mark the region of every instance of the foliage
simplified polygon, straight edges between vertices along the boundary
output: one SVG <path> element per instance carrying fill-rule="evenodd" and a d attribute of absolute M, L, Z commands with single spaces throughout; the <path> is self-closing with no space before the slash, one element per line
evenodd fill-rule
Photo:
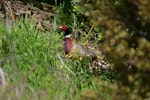
<path fill-rule="evenodd" d="M 43 29 L 37 30 L 34 23 L 28 19 L 22 20 L 15 22 L 13 29 L 9 32 L 0 21 L 0 65 L 6 74 L 6 78 L 8 85 L 4 89 L 0 90 L 0 99 L 4 100 L 9 98 L 18 99 L 58 99 L 75 99 L 79 100 L 96 99 L 120 99 L 150 99 L 149 74 L 150 44 L 149 39 L 150 41 L 150 18 L 149 13 L 150 9 L 149 5 L 150 1 L 148 0 L 143 1 L 139 0 L 135 1 L 131 0 L 79 0 L 78 4 L 75 0 L 56 0 L 52 2 L 48 0 L 41 0 L 44 2 L 51 3 L 55 5 L 60 5 L 54 18 L 54 24 L 53 29 L 47 31 Z M 78 42 L 79 39 L 83 43 L 86 41 L 82 38 L 86 36 L 93 24 L 96 24 L 93 29 L 89 38 L 89 44 L 100 49 L 111 63 L 115 71 L 116 72 L 107 71 L 103 71 L 99 74 L 91 74 L 89 70 L 88 59 L 81 60 L 75 59 L 75 60 L 66 58 L 63 49 L 63 34 L 57 30 L 57 25 L 66 24 L 74 30 L 79 31 L 75 33 Z M 31 2 L 35 1 L 34 4 L 38 6 L 42 1 L 29 0 Z M 118 78 L 114 82 L 114 77 Z"/>
<path fill-rule="evenodd" d="M 150 56 L 148 52 L 150 51 L 149 32 L 149 14 L 148 9 L 149 11 L 149 6 L 146 6 L 149 4 L 149 0 L 142 1 L 140 0 L 137 1 L 125 0 L 120 1 L 120 3 L 116 5 L 113 5 L 117 2 L 115 0 L 111 1 L 111 0 L 94 0 L 90 2 L 86 12 L 85 15 L 89 16 L 89 21 L 94 22 L 96 22 L 101 29 L 101 30 L 103 34 L 103 41 L 101 45 L 100 43 L 101 48 L 100 49 L 105 53 L 107 57 L 113 63 L 114 67 L 118 74 L 118 89 L 114 98 L 126 99 L 127 98 L 133 99 L 146 98 L 150 98 L 150 90 L 149 86 L 150 82 L 148 78 L 149 76 L 149 70 L 150 64 L 149 60 Z"/>
<path fill-rule="evenodd" d="M 106 88 L 103 83 L 107 81 L 107 85 L 111 84 L 106 77 L 104 81 L 98 74 L 96 77 L 89 72 L 87 60 L 79 61 L 81 60 L 73 60 L 65 58 L 63 47 L 63 39 L 64 39 L 63 35 L 56 30 L 55 31 L 56 27 L 48 31 L 43 29 L 39 30 L 34 26 L 36 26 L 32 20 L 26 18 L 15 22 L 13 27 L 9 32 L 2 22 L 0 22 L 0 54 L 1 52 L 0 59 L 0 65 L 4 71 L 6 76 L 7 86 L 0 90 L 0 99 L 5 100 L 9 98 L 16 99 L 45 99 L 47 100 L 52 99 L 63 100 L 70 99 L 80 99 L 83 97 L 90 98 L 94 98 L 87 95 L 83 95 L 85 90 L 91 89 L 95 93 L 99 95 L 96 98 L 102 97 L 101 98 L 109 97 L 111 92 L 107 91 L 106 93 L 105 90 Z M 102 91 L 102 94 L 97 91 Z M 105 77 L 105 74 L 102 75 Z"/>

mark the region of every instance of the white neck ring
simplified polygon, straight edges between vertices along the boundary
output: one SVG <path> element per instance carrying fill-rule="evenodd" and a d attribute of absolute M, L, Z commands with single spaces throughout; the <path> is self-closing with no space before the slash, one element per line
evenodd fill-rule
<path fill-rule="evenodd" d="M 69 34 L 70 35 L 66 35 L 65 38 L 70 38 L 71 35 Z"/>

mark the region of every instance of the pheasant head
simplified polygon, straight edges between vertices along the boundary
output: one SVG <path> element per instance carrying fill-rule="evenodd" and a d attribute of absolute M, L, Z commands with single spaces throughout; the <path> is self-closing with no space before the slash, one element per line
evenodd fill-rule
<path fill-rule="evenodd" d="M 73 43 L 71 37 L 70 39 L 71 34 L 67 26 L 65 25 L 63 25 L 59 28 L 63 30 L 65 34 L 64 33 L 65 37 L 65 53 L 68 54 L 69 54 L 73 46 Z"/>

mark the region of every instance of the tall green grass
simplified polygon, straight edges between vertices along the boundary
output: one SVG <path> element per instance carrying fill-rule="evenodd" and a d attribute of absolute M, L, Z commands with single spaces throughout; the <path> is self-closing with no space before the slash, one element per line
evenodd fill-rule
<path fill-rule="evenodd" d="M 99 97 L 105 98 L 110 97 L 111 92 L 109 88 L 105 87 L 106 83 L 110 85 L 109 81 L 105 81 L 100 79 L 100 77 L 96 77 L 89 72 L 88 64 L 88 60 L 82 60 L 84 61 L 77 60 L 73 60 L 66 58 L 63 49 L 63 43 L 64 38 L 62 33 L 58 31 L 56 27 L 52 28 L 49 30 L 41 29 L 43 30 L 37 30 L 33 21 L 28 19 L 15 22 L 13 27 L 9 32 L 5 25 L 0 21 L 0 66 L 3 70 L 5 74 L 6 80 L 8 85 L 4 88 L 0 90 L 0 100 L 8 100 L 9 98 L 12 100 L 27 100 L 25 99 L 34 100 L 72 100 L 87 99 L 87 98 L 94 99 L 101 98 Z M 91 94 L 94 92 L 96 94 Z"/>

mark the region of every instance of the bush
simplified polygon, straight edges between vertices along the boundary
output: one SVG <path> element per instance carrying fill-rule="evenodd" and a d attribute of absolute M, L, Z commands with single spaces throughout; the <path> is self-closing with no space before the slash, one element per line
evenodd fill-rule
<path fill-rule="evenodd" d="M 114 68 L 118 74 L 118 89 L 115 97 L 122 99 L 129 98 L 133 99 L 144 98 L 150 98 L 150 90 L 149 86 L 150 82 L 148 78 L 150 70 L 149 71 L 150 64 L 149 60 L 150 56 L 149 51 L 150 51 L 149 32 L 149 17 L 148 12 L 149 6 L 143 6 L 148 4 L 149 2 L 148 0 L 144 1 L 131 1 L 129 0 L 125 1 L 125 0 L 121 1 L 116 4 L 118 0 L 114 1 L 106 0 L 96 0 L 89 2 L 89 4 L 87 12 L 85 13 L 87 16 L 91 16 L 89 21 L 96 22 L 100 28 L 103 34 L 102 39 L 103 37 L 103 41 L 100 45 L 100 49 L 105 52 L 106 55 L 109 60 L 113 62 Z M 138 9 L 138 8 L 142 8 L 143 9 Z"/>

